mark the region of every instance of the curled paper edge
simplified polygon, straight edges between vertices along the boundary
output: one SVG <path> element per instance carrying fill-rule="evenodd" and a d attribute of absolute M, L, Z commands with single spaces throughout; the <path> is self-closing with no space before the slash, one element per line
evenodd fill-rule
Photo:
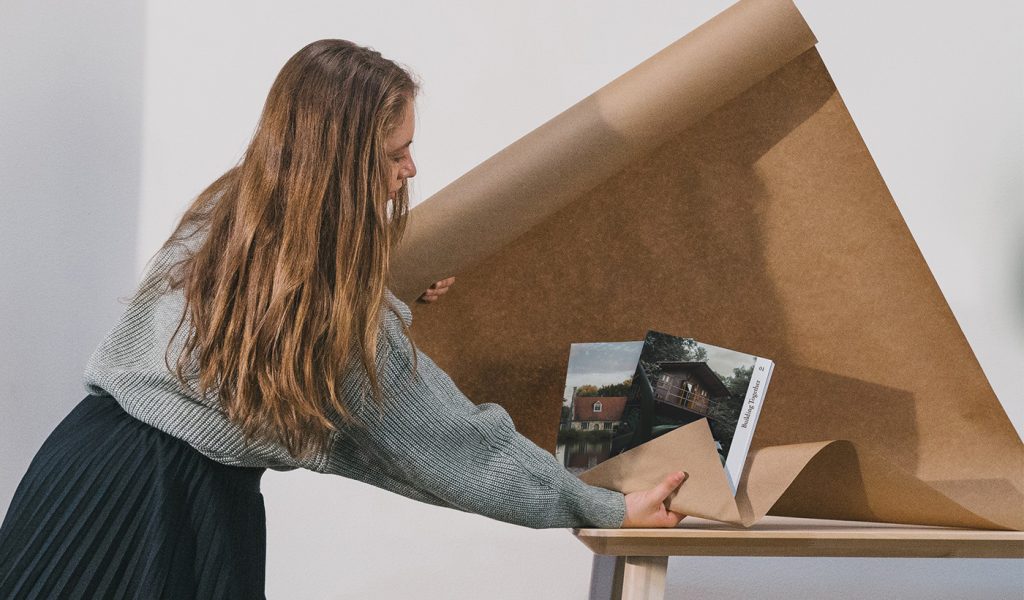
<path fill-rule="evenodd" d="M 706 420 L 702 418 L 607 460 L 578 476 L 586 483 L 626 494 L 653 487 L 667 474 L 681 469 L 690 475 L 670 500 L 669 509 L 683 514 L 750 528 L 767 514 L 818 518 L 986 529 L 1024 530 L 1024 523 L 1009 521 L 997 522 L 978 515 L 925 482 L 881 457 L 859 450 L 854 443 L 845 439 L 762 447 L 749 456 L 735 498 L 731 491 Z M 824 479 L 835 485 L 838 478 L 840 499 L 835 505 L 822 505 L 818 514 L 786 514 L 787 495 L 813 494 L 815 485 Z"/>

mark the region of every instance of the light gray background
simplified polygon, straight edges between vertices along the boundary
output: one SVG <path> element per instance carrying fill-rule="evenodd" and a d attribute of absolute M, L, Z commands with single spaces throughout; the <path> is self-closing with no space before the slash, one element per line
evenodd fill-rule
<path fill-rule="evenodd" d="M 82 2 L 0 0 L 0 383 L 2 387 L 0 511 L 4 511 L 30 459 L 49 431 L 84 394 L 79 378 L 86 358 L 120 312 L 150 254 L 159 246 L 190 199 L 238 158 L 252 131 L 269 85 L 286 58 L 312 39 L 337 36 L 373 46 L 416 71 L 424 81 L 414 152 L 419 166 L 413 201 L 424 199 L 473 166 L 728 6 L 729 1 L 421 2 L 128 1 Z M 1024 359 L 1024 122 L 1024 5 L 1016 1 L 970 3 L 796 0 L 818 38 L 820 51 L 945 296 L 1018 432 L 1024 428 L 1020 367 Z M 532 530 L 418 503 L 342 478 L 271 472 L 264 479 L 269 534 L 267 591 L 270 598 L 585 598 L 591 554 L 565 530 Z M 1020 560 L 677 559 L 669 565 L 668 598 L 1020 598 L 1024 591 Z"/>

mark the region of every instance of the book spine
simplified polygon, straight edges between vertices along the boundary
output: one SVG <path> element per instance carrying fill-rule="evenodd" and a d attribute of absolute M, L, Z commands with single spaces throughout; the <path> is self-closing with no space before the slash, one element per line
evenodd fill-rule
<path fill-rule="evenodd" d="M 730 485 L 735 495 L 753 437 L 756 425 L 770 380 L 774 365 L 773 361 L 759 357 L 755 357 L 754 367 L 744 400 L 726 463 L 726 469 Z"/>

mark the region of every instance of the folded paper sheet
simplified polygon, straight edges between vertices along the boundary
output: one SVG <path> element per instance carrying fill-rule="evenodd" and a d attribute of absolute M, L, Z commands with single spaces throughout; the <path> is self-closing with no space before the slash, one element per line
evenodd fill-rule
<path fill-rule="evenodd" d="M 473 401 L 503 404 L 523 434 L 553 451 L 569 347 L 572 342 L 639 340 L 651 328 L 774 359 L 775 373 L 736 499 L 729 490 L 702 420 L 599 465 L 581 477 L 590 483 L 626 492 L 648 486 L 670 470 L 686 469 L 691 476 L 671 502 L 673 510 L 748 526 L 765 514 L 967 527 L 1024 529 L 1024 447 L 989 384 L 932 276 L 816 50 L 815 38 L 790 0 L 743 0 L 478 166 L 414 209 L 395 266 L 394 291 L 409 302 L 432 282 L 454 274 L 459 281 L 440 303 L 415 309 L 413 333 L 420 348 L 435 360 Z"/>

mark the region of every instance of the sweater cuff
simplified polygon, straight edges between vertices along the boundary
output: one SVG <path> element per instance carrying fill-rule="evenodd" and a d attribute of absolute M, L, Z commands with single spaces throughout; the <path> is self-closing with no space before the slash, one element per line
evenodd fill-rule
<path fill-rule="evenodd" d="M 625 496 L 620 492 L 587 484 L 565 468 L 550 452 L 541 448 L 516 431 L 509 442 L 514 446 L 519 445 L 515 456 L 539 456 L 543 459 L 524 466 L 546 481 L 551 488 L 556 491 L 561 499 L 561 511 L 568 522 L 563 520 L 561 526 L 611 528 L 620 528 L 626 516 Z M 547 525 L 553 527 L 558 525 Z"/>
<path fill-rule="evenodd" d="M 573 475 L 573 480 L 568 491 L 578 507 L 577 514 L 594 527 L 603 528 L 621 528 L 624 521 L 626 509 L 624 493 L 587 484 Z"/>

